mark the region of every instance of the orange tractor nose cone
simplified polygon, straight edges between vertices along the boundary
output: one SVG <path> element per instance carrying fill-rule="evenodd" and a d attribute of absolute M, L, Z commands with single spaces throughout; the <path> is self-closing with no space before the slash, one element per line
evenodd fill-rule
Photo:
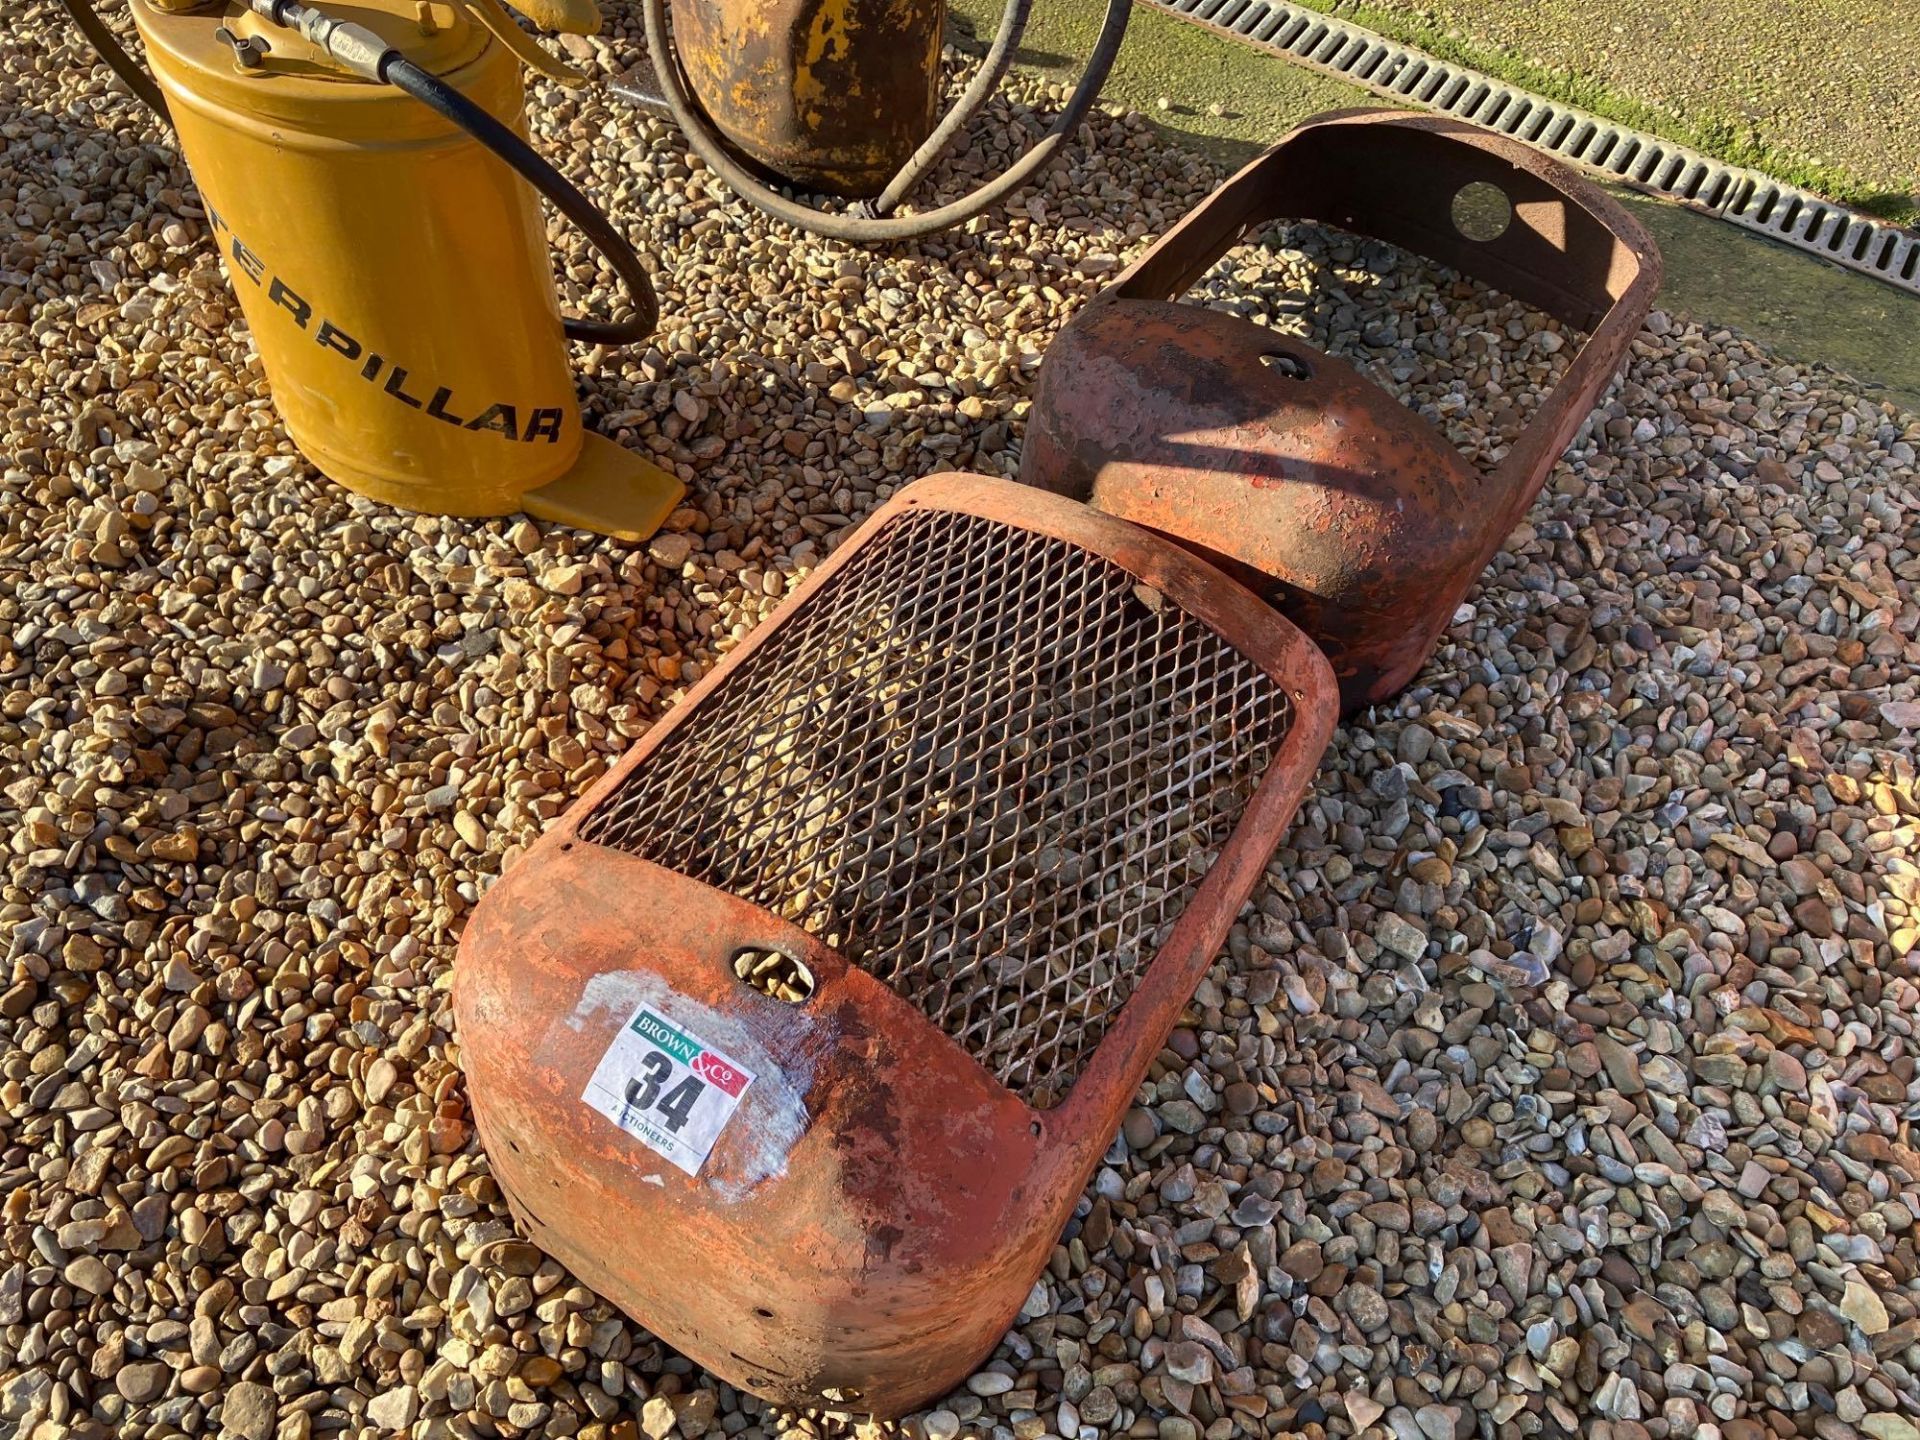
<path fill-rule="evenodd" d="M 1275 604 L 1328 654 L 1348 711 L 1394 696 L 1426 662 L 1455 609 L 1520 519 L 1622 363 L 1659 286 L 1661 259 L 1647 232 L 1605 192 L 1526 144 L 1449 118 L 1358 110 L 1309 120 L 1193 210 L 1065 327 L 1046 354 L 1022 455 L 1021 480 L 1178 539 Z M 1589 335 L 1492 473 L 1483 474 L 1433 425 L 1345 363 L 1244 318 L 1178 302 L 1181 295 L 1252 228 L 1283 217 L 1319 221 L 1415 251 L 1496 286 Z"/>
<path fill-rule="evenodd" d="M 1280 838 L 1332 731 L 1337 689 L 1320 652 L 1258 600 L 1174 544 L 1060 498 L 957 474 L 916 484 L 873 517 L 490 891 L 464 938 L 454 981 L 464 1069 L 493 1172 L 529 1236 L 653 1332 L 714 1372 L 775 1402 L 897 1415 L 939 1394 L 970 1373 L 1016 1317 L 1134 1092 Z"/>

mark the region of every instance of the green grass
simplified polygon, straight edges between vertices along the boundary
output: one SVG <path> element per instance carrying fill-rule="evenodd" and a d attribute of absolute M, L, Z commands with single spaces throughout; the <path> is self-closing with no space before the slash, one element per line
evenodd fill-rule
<path fill-rule="evenodd" d="M 1712 114 L 1684 115 L 1625 97 L 1595 78 L 1540 65 L 1511 50 L 1482 44 L 1419 19 L 1354 0 L 1294 0 L 1307 7 L 1357 23 L 1446 61 L 1471 68 L 1543 97 L 1579 107 L 1614 122 L 1661 136 L 1723 162 L 1750 168 L 1875 216 L 1910 226 L 1920 221 L 1920 207 L 1913 196 L 1869 183 L 1845 167 L 1814 161 L 1763 141 L 1750 126 L 1730 116 Z"/>

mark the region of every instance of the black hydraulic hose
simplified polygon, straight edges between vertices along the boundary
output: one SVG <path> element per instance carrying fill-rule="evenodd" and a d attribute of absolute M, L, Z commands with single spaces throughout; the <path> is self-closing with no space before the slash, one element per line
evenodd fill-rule
<path fill-rule="evenodd" d="M 510 128 L 473 101 L 395 51 L 381 62 L 381 77 L 464 130 L 494 152 L 573 223 L 610 264 L 633 301 L 635 314 L 628 320 L 609 322 L 567 317 L 564 321 L 565 333 L 571 341 L 621 347 L 651 336 L 659 319 L 658 302 L 648 274 L 634 249 L 602 212 Z"/>
<path fill-rule="evenodd" d="M 868 213 L 877 217 L 888 216 L 922 180 L 995 91 L 1011 66 L 1031 14 L 1032 0 L 1008 0 L 1001 22 L 980 67 L 967 88 L 927 138 L 868 207 Z"/>
<path fill-rule="evenodd" d="M 732 158 L 691 95 L 671 44 L 664 0 L 645 0 L 643 11 L 647 42 L 661 94 L 692 149 L 725 183 L 761 211 L 804 230 L 852 243 L 871 244 L 918 238 L 956 226 L 1017 190 L 1060 154 L 1097 97 L 1124 39 L 1133 0 L 1109 0 L 1103 27 L 1078 84 L 1048 134 L 1006 172 L 961 199 L 931 211 L 908 217 L 873 218 L 825 213 L 793 201 L 760 182 Z"/>
<path fill-rule="evenodd" d="M 157 83 L 124 48 L 87 0 L 62 0 L 63 5 L 76 25 L 99 55 L 130 90 L 165 122 L 171 124 L 170 109 Z"/>

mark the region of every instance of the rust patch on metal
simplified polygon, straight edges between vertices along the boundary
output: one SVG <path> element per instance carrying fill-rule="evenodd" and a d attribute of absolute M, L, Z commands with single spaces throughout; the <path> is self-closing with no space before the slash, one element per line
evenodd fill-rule
<path fill-rule="evenodd" d="M 946 476 L 908 488 L 851 538 L 487 893 L 463 939 L 453 984 L 463 1066 L 492 1171 L 529 1235 L 603 1295 L 698 1363 L 776 1402 L 900 1415 L 960 1382 L 1014 1319 L 1143 1076 L 1263 869 L 1320 758 L 1334 725 L 1334 677 L 1313 645 L 1253 596 L 1169 541 L 1078 505 L 983 477 Z M 909 551 L 923 568 L 971 575 L 967 588 L 925 591 L 928 608 L 889 621 L 923 660 L 951 649 L 978 612 L 1027 607 L 1010 570 L 984 575 L 965 539 L 980 527 L 1069 553 L 1101 584 L 1124 577 L 1124 601 L 1050 616 L 1056 635 L 998 653 L 1002 670 L 1033 676 L 1078 651 L 1099 651 L 1132 605 L 1195 645 L 1216 647 L 1220 673 L 1254 673 L 1215 693 L 1215 711 L 1189 693 L 1189 760 L 1214 727 L 1244 727 L 1259 755 L 1246 789 L 1221 781 L 1224 832 L 1207 828 L 1181 856 L 1126 851 L 1179 897 L 1058 1105 L 1037 1110 L 933 1022 L 926 1010 L 799 925 L 730 890 L 589 838 L 613 823 L 656 765 L 665 773 L 740 701 L 745 677 L 783 675 L 793 654 L 831 651 L 856 670 L 863 645 L 900 660 L 843 602 L 903 534 L 947 534 L 954 548 Z M 640 1002 L 705 1038 L 755 1076 L 697 1175 L 670 1166 L 578 1098 L 615 1031 Z M 1179 650 L 1154 647 L 1152 630 L 1129 641 L 1161 668 L 1139 676 L 1113 651 L 1113 694 L 1074 702 L 1088 708 L 1136 703 L 1149 715 L 1179 669 Z M 813 989 L 798 1004 L 746 983 L 730 964 L 740 950 L 776 951 L 803 966 Z M 819 778 L 874 779 L 844 766 L 866 738 L 827 727 L 792 753 Z M 936 736 L 940 715 L 915 709 L 909 691 L 943 707 L 959 702 L 927 663 L 895 674 L 902 716 Z M 1038 744 L 1006 774 L 1042 795 L 1061 756 Z M 955 792 L 974 793 L 973 763 L 956 751 L 942 759 Z M 1008 856 L 1046 844 L 1040 830 L 999 837 Z M 1101 854 L 1110 885 L 1139 884 L 1120 855 Z M 1284 729 L 1254 693 L 1265 687 L 1284 703 Z M 836 617 L 848 644 L 836 651 L 818 616 Z M 697 832 L 707 811 L 695 795 L 681 821 Z M 1156 798 L 1136 794 L 1147 830 Z"/>
<path fill-rule="evenodd" d="M 674 36 L 690 89 L 717 129 L 740 155 L 774 175 L 811 189 L 852 197 L 877 195 L 926 138 L 936 119 L 941 90 L 940 52 L 946 13 L 945 0 L 671 0 Z"/>
<path fill-rule="evenodd" d="M 1619 367 L 1658 287 L 1662 263 L 1650 237 L 1617 203 L 1557 161 L 1521 143 L 1442 117 L 1358 110 L 1313 119 L 1254 161 L 1164 236 L 1072 321 L 1047 352 L 1022 453 L 1021 480 L 1157 530 L 1202 554 L 1274 604 L 1320 645 L 1335 666 L 1345 710 L 1388 698 L 1409 682 Z M 1589 332 L 1587 341 L 1492 476 L 1481 476 L 1434 427 L 1340 360 L 1240 318 L 1176 301 L 1248 228 L 1282 218 L 1315 219 L 1434 258 Z M 1497 228 L 1482 217 L 1489 189 L 1507 198 L 1512 215 Z"/>

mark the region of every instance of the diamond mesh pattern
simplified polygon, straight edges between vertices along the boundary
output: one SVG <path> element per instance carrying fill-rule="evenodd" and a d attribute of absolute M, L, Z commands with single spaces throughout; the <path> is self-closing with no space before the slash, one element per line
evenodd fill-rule
<path fill-rule="evenodd" d="M 895 989 L 1028 1103 L 1043 1108 L 1062 1099 L 1207 871 L 1292 724 L 1287 692 L 1225 640 L 1115 564 L 1069 543 L 981 517 L 938 510 L 901 513 L 719 686 L 581 827 L 585 839 L 642 856 L 792 920 Z"/>

